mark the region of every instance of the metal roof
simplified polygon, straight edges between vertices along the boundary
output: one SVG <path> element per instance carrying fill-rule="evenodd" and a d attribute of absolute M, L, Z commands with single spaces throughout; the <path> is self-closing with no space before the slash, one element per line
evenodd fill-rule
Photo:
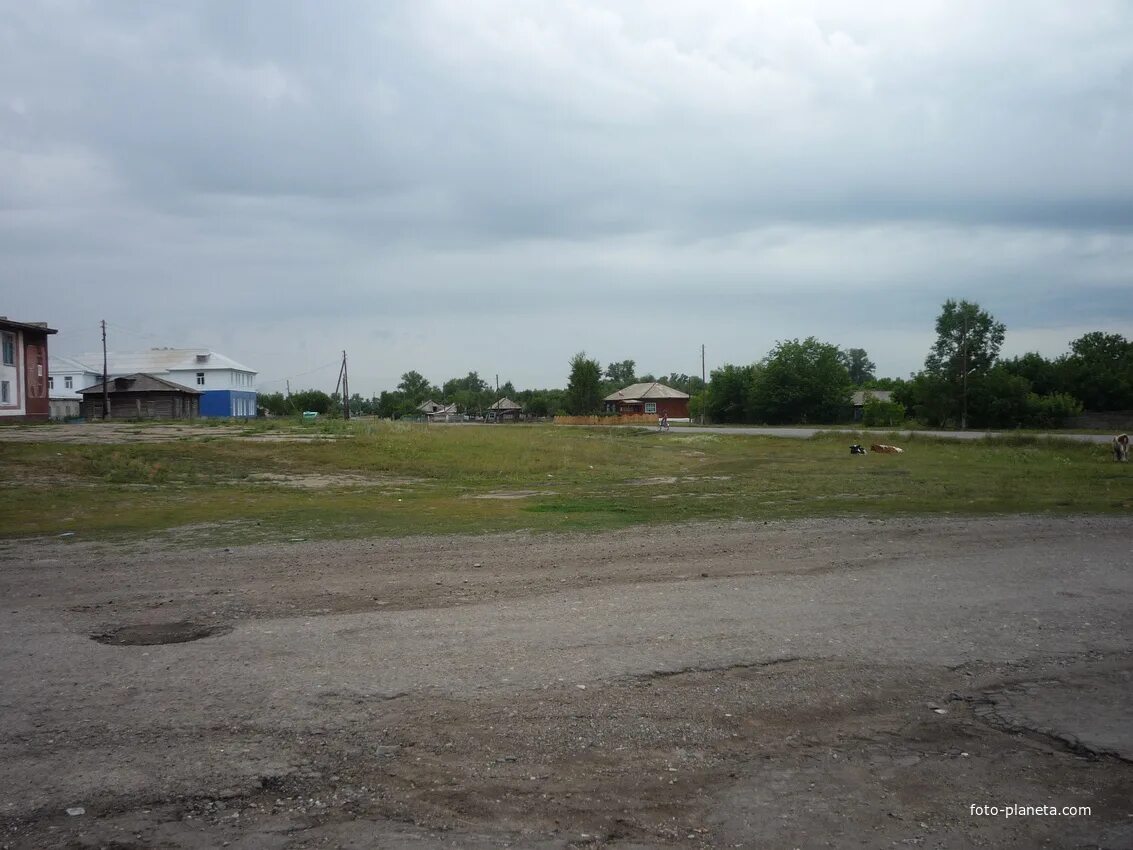
<path fill-rule="evenodd" d="M 115 374 L 128 374 L 137 373 L 148 374 L 172 371 L 197 371 L 228 370 L 241 371 L 256 374 L 256 370 L 251 369 L 223 355 L 205 348 L 178 349 L 174 348 L 154 348 L 140 352 L 111 352 L 107 354 L 108 365 L 107 372 Z M 102 374 L 102 352 L 75 355 L 70 359 L 91 367 L 91 371 Z"/>
<path fill-rule="evenodd" d="M 52 375 L 64 372 L 79 372 L 90 373 L 98 375 L 101 374 L 101 361 L 98 369 L 93 368 L 75 359 L 53 353 L 49 353 L 49 371 Z"/>
<path fill-rule="evenodd" d="M 865 401 L 867 396 L 882 402 L 891 402 L 892 392 L 883 390 L 864 390 L 852 393 L 852 404 L 855 406 L 864 406 Z"/>
<path fill-rule="evenodd" d="M 608 401 L 621 401 L 626 402 L 670 398 L 685 399 L 690 398 L 688 394 L 672 388 L 659 382 L 634 383 L 611 394 L 603 400 Z"/>
<path fill-rule="evenodd" d="M 166 392 L 171 390 L 193 394 L 200 395 L 200 391 L 154 375 L 138 373 L 128 375 L 112 377 L 107 380 L 108 392 Z M 103 390 L 103 381 L 78 391 L 81 394 L 101 394 Z M 129 382 L 129 386 L 119 389 L 117 382 Z"/>
<path fill-rule="evenodd" d="M 490 410 L 518 410 L 523 409 L 521 405 L 507 398 L 502 398 L 488 408 Z"/>

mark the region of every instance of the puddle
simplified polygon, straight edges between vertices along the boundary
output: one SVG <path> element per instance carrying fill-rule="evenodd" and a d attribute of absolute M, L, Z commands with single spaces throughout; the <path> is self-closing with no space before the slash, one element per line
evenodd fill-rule
<path fill-rule="evenodd" d="M 190 642 L 214 635 L 229 632 L 230 628 L 223 626 L 212 626 L 186 621 L 156 624 L 135 624 L 123 625 L 108 631 L 91 635 L 91 639 L 100 643 L 117 646 L 146 646 Z"/>

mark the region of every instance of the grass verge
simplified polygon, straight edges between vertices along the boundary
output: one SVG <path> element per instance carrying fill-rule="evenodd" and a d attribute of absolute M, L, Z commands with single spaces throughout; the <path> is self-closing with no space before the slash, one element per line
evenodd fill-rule
<path fill-rule="evenodd" d="M 173 539 L 243 542 L 278 539 L 534 530 L 602 529 L 647 523 L 824 516 L 889 516 L 903 514 L 1126 513 L 1133 509 L 1133 466 L 1112 464 L 1106 446 L 1024 436 L 960 442 L 915 435 L 892 439 L 907 447 L 904 455 L 849 456 L 850 434 L 823 435 L 807 440 L 638 430 L 541 426 L 450 427 L 363 422 L 304 427 L 287 423 L 209 429 L 209 435 L 151 441 L 156 432 L 141 426 L 128 442 L 111 445 L 40 442 L 0 443 L 0 484 L 8 493 L 0 537 L 22 537 L 72 532 L 84 539 L 128 538 L 168 531 Z"/>

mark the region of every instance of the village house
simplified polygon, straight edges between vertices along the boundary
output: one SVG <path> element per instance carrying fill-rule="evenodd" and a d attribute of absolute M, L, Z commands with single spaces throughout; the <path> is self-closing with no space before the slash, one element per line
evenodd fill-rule
<path fill-rule="evenodd" d="M 430 399 L 417 406 L 417 411 L 425 416 L 428 421 L 448 421 L 459 418 L 456 403 L 447 405 L 435 402 Z"/>
<path fill-rule="evenodd" d="M 219 353 L 206 349 L 154 348 L 139 352 L 110 352 L 107 356 L 107 374 L 110 378 L 140 374 L 159 377 L 178 385 L 191 388 L 199 392 L 199 415 L 206 417 L 255 417 L 257 410 L 256 372 Z M 72 379 L 72 390 L 76 392 L 86 387 L 79 386 L 80 379 L 87 387 L 102 380 L 103 354 L 96 352 L 58 359 L 54 364 L 60 367 L 53 375 L 65 381 L 69 375 Z M 64 392 L 69 388 L 60 386 L 57 379 L 54 392 Z"/>
<path fill-rule="evenodd" d="M 604 400 L 606 412 L 624 415 L 647 415 L 666 416 L 671 420 L 688 420 L 690 395 L 655 381 L 630 385 L 607 396 Z"/>
<path fill-rule="evenodd" d="M 104 407 L 104 398 L 109 401 L 110 419 L 191 419 L 199 416 L 201 392 L 154 375 L 137 373 L 126 376 L 118 376 L 107 380 L 105 395 L 101 381 L 80 391 L 82 399 L 82 415 L 89 420 L 101 419 Z"/>
<path fill-rule="evenodd" d="M 0 421 L 44 421 L 49 418 L 50 410 L 49 392 L 48 345 L 47 337 L 58 332 L 41 322 L 18 322 L 0 316 L 0 410 Z"/>
<path fill-rule="evenodd" d="M 857 391 L 853 393 L 851 399 L 853 407 L 853 421 L 858 422 L 862 420 L 864 416 L 864 406 L 867 401 L 872 399 L 881 402 L 890 402 L 892 399 L 892 392 L 883 390 L 869 390 Z"/>
<path fill-rule="evenodd" d="M 522 410 L 521 405 L 505 397 L 500 399 L 491 406 L 487 408 L 485 415 L 485 420 L 489 422 L 517 421 L 521 418 Z"/>

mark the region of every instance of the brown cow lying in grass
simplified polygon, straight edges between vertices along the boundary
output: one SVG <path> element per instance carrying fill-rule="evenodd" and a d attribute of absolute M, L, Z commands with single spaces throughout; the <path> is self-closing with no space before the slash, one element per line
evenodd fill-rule
<path fill-rule="evenodd" d="M 869 451 L 876 453 L 883 453 L 896 454 L 903 453 L 903 449 L 898 447 L 884 444 L 872 444 Z"/>
<path fill-rule="evenodd" d="M 1120 434 L 1113 438 L 1113 448 L 1115 461 L 1123 462 L 1127 462 L 1129 458 L 1129 449 L 1130 439 L 1127 434 Z"/>

